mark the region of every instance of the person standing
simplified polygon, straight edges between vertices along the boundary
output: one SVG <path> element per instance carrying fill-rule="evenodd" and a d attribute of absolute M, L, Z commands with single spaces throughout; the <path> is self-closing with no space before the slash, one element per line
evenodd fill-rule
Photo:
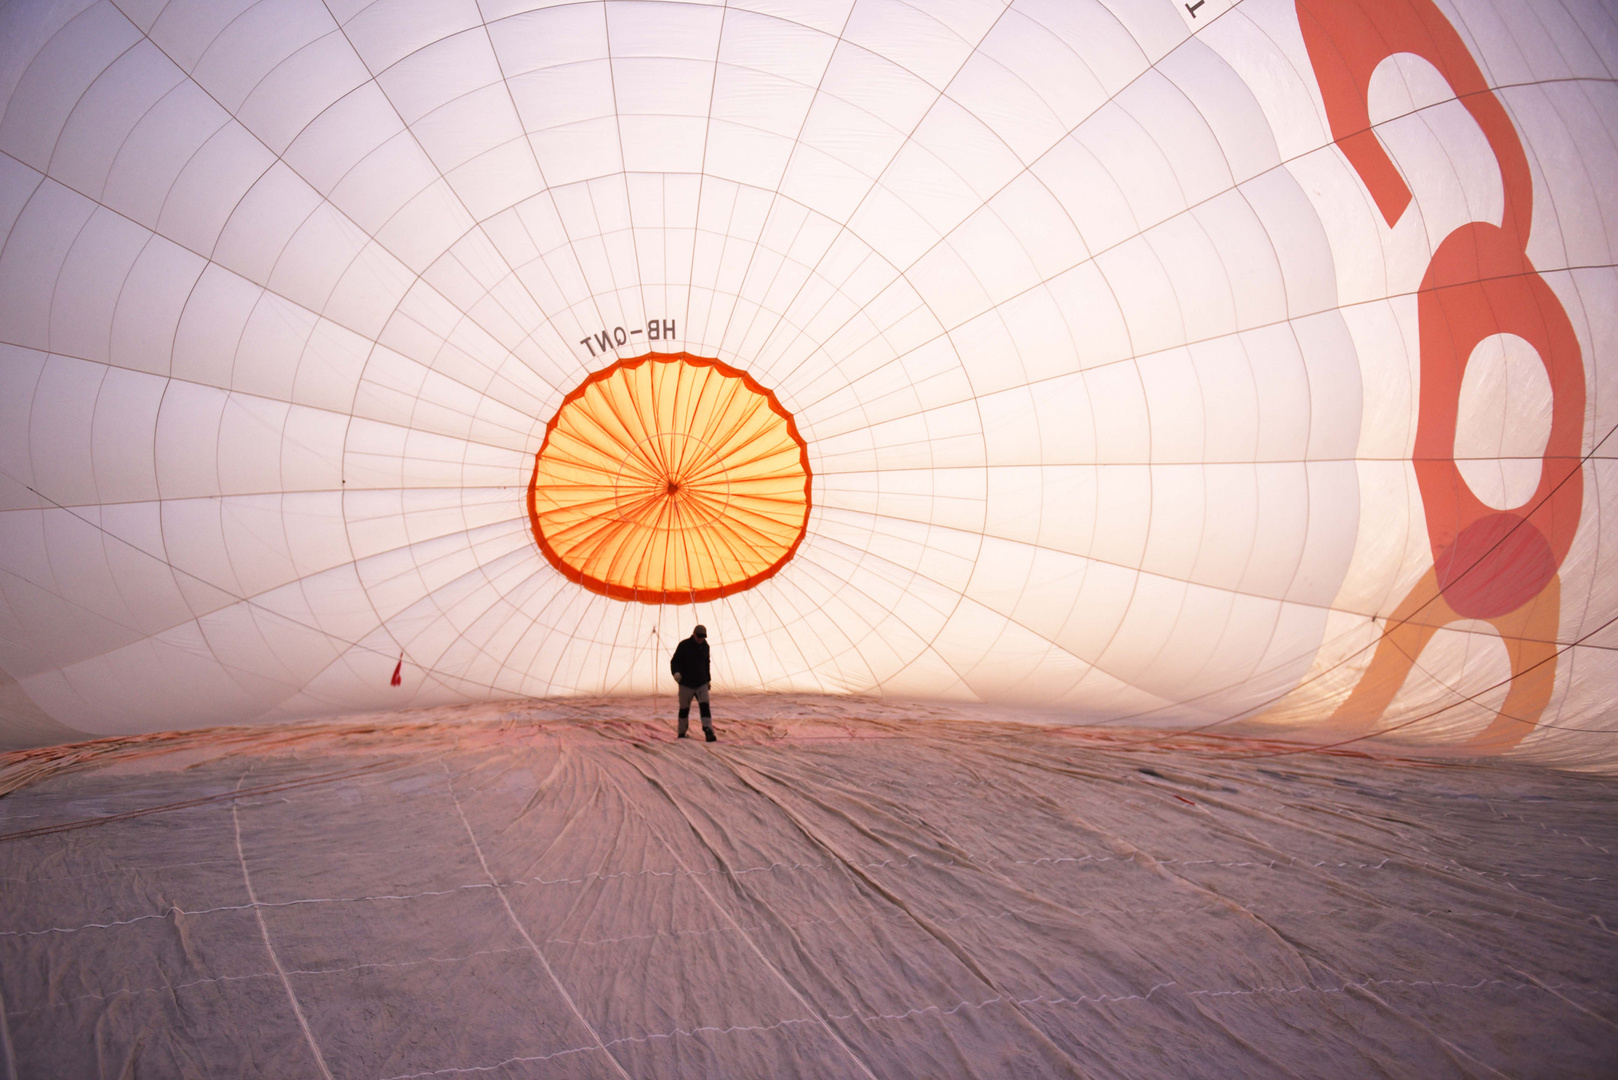
<path fill-rule="evenodd" d="M 690 637 L 680 642 L 671 658 L 670 669 L 679 684 L 679 706 L 677 738 L 687 738 L 690 705 L 693 698 L 698 701 L 700 718 L 706 741 L 715 742 L 716 738 L 712 723 L 709 699 L 710 667 L 710 656 L 705 626 L 696 625 Z"/>

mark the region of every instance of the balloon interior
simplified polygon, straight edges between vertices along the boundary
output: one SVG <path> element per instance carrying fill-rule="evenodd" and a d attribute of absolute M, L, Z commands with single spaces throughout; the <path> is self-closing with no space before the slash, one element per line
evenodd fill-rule
<path fill-rule="evenodd" d="M 1612 505 L 1618 327 L 1618 16 L 1597 0 L 1051 0 L 307 4 L 304 0 L 11 0 L 0 23 L 0 1076 L 296 1076 L 372 1080 L 459 1076 L 1586 1076 L 1618 1074 L 1618 904 L 1610 887 L 1618 828 L 1618 589 L 1600 506 Z M 717 743 L 676 739 L 672 651 L 705 625 Z"/>

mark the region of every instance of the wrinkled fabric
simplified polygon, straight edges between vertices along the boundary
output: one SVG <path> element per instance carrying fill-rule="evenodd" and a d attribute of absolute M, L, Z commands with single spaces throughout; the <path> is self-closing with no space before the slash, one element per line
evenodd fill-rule
<path fill-rule="evenodd" d="M 671 700 L 459 708 L 350 721 L 115 740 L 0 757 L 0 1031 L 8 1077 L 649 1077 L 1602 1076 L 1618 1070 L 1618 894 L 1612 883 L 1618 796 L 1613 780 L 1505 764 L 1314 752 L 1277 742 L 1016 723 L 976 724 L 965 710 L 806 698 L 726 700 L 717 744 L 674 740 Z"/>

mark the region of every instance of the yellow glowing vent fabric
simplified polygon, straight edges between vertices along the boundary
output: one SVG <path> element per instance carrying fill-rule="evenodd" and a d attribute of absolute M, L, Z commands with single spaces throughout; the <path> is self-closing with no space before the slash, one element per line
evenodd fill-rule
<path fill-rule="evenodd" d="M 792 557 L 803 537 L 810 503 L 810 474 L 806 447 L 789 415 L 770 392 L 741 371 L 717 361 L 681 353 L 624 359 L 593 375 L 564 399 L 537 454 L 528 505 L 535 538 L 549 561 L 569 579 L 610 597 L 653 604 L 709 601 L 747 588 L 771 576 Z"/>

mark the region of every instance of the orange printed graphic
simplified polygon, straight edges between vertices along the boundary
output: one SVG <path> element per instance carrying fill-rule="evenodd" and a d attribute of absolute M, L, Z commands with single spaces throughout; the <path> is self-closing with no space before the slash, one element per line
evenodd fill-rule
<path fill-rule="evenodd" d="M 1527 604 L 1486 620 L 1499 633 L 1507 651 L 1511 676 L 1506 698 L 1494 720 L 1471 743 L 1473 749 L 1484 751 L 1504 750 L 1521 741 L 1550 700 L 1555 682 L 1556 633 L 1560 614 L 1560 583 L 1555 574 Z M 1386 631 L 1378 642 L 1369 668 L 1334 714 L 1333 723 L 1345 729 L 1371 730 L 1402 686 L 1419 655 L 1440 628 L 1468 617 L 1451 604 L 1440 586 L 1439 573 L 1430 569 L 1388 618 Z"/>
<path fill-rule="evenodd" d="M 1367 97 L 1373 72 L 1384 59 L 1402 52 L 1423 57 L 1439 71 L 1485 135 L 1498 163 L 1505 199 L 1501 225 L 1472 221 L 1454 230 L 1439 244 L 1418 293 L 1421 377 L 1414 467 L 1422 495 L 1434 566 L 1393 613 L 1361 684 L 1334 717 L 1368 729 L 1387 706 L 1437 628 L 1460 619 L 1485 619 L 1500 632 L 1512 659 L 1512 680 L 1505 707 L 1478 742 L 1493 749 L 1513 746 L 1536 724 L 1554 689 L 1560 570 L 1582 516 L 1585 377 L 1580 347 L 1565 309 L 1524 253 L 1533 214 L 1532 175 L 1517 131 L 1458 34 L 1432 0 L 1296 0 L 1299 21 L 1336 143 L 1357 171 L 1390 227 L 1401 218 L 1412 193 L 1370 127 Z M 1467 362 L 1478 343 L 1498 333 L 1520 336 L 1535 348 L 1553 387 L 1552 430 L 1544 453 L 1539 486 L 1527 503 L 1503 512 L 1483 504 L 1466 484 L 1453 458 L 1459 396 Z"/>
<path fill-rule="evenodd" d="M 707 601 L 747 589 L 771 576 L 790 560 L 804 536 L 810 507 L 811 476 L 806 446 L 793 420 L 772 393 L 743 372 L 715 360 L 675 353 L 647 355 L 620 361 L 590 376 L 564 399 L 537 454 L 527 502 L 534 536 L 548 561 L 570 580 L 611 598 L 654 604 Z"/>

